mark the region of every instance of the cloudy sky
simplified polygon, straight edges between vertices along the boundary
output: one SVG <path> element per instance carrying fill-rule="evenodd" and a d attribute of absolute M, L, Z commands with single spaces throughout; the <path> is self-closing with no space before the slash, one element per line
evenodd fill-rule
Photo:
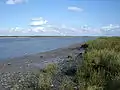
<path fill-rule="evenodd" d="M 120 36 L 120 0 L 0 0 L 0 36 L 5 35 L 50 35 L 60 35 L 64 36 L 69 35 L 84 36 L 95 36 L 95 35 L 99 36 L 104 35 L 109 35 L 111 36 L 115 35 Z"/>

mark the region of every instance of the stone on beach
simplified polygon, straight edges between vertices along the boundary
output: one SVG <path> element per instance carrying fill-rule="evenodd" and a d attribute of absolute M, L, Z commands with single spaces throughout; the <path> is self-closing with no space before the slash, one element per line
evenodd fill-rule
<path fill-rule="evenodd" d="M 40 58 L 43 58 L 43 56 L 40 56 Z"/>
<path fill-rule="evenodd" d="M 11 65 L 11 63 L 8 63 L 8 65 Z"/>
<path fill-rule="evenodd" d="M 86 49 L 87 47 L 88 49 L 88 44 L 84 43 L 86 44 L 82 44 L 81 47 L 82 48 Z"/>

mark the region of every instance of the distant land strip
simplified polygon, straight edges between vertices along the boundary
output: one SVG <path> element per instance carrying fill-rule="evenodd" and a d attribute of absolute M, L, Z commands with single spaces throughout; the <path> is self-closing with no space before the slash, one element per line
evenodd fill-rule
<path fill-rule="evenodd" d="M 26 37 L 24 38 L 36 37 L 93 37 L 91 36 L 0 36 L 0 38 L 4 37 L 5 38 L 9 37 L 10 38 L 20 38 L 18 37 L 23 38 Z"/>

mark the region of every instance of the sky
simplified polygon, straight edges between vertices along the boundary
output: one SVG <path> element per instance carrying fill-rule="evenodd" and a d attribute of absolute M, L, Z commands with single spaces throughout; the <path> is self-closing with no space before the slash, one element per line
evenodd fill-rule
<path fill-rule="evenodd" d="M 120 0 L 0 0 L 0 36 L 8 36 L 13 35 L 17 36 L 26 35 L 31 35 L 50 36 L 99 36 L 120 36 Z"/>

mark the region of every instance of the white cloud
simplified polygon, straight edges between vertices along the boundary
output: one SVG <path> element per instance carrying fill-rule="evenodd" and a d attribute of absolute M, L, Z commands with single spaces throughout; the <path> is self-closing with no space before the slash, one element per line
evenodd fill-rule
<path fill-rule="evenodd" d="M 83 10 L 84 9 L 74 6 L 70 6 L 69 5 L 68 10 L 73 11 L 82 12 Z"/>
<path fill-rule="evenodd" d="M 99 35 L 97 36 L 102 35 L 118 35 L 119 37 L 120 35 L 120 31 L 117 30 L 117 34 L 116 33 L 116 31 L 111 31 L 113 32 L 107 31 L 109 32 L 103 31 L 103 30 L 90 27 L 83 28 L 82 26 L 78 28 L 72 27 L 67 27 L 66 25 L 64 29 L 63 26 L 64 25 L 59 26 L 51 25 L 47 25 L 45 26 L 41 26 L 26 28 L 27 29 L 18 27 L 14 28 L 11 28 L 10 33 L 12 34 L 16 34 L 14 33 L 19 34 L 20 34 L 24 33 L 22 34 L 26 33 L 28 35 L 32 34 L 33 35 L 51 35 L 55 36 L 53 35 L 67 36 L 67 35 L 70 36 L 68 35 L 73 36 L 87 36 L 85 35 L 90 36 L 94 36 Z"/>
<path fill-rule="evenodd" d="M 117 29 L 120 29 L 120 25 L 116 25 L 110 24 L 111 25 L 101 27 L 101 29 L 105 31 L 109 31 L 113 30 L 113 31 Z"/>
<path fill-rule="evenodd" d="M 7 4 L 18 4 L 23 3 L 29 1 L 27 0 L 7 0 L 6 3 Z"/>
<path fill-rule="evenodd" d="M 100 29 L 103 35 L 116 36 L 120 36 L 120 25 L 116 25 L 110 24 L 111 25 L 101 27 L 101 29 Z"/>
<path fill-rule="evenodd" d="M 34 27 L 30 29 L 32 30 L 30 31 L 37 32 L 45 32 L 44 27 Z"/>
<path fill-rule="evenodd" d="M 44 18 L 41 17 L 37 18 L 30 19 L 32 20 L 30 24 L 30 26 L 40 26 L 46 24 L 47 24 L 48 21 L 43 19 Z"/>
<path fill-rule="evenodd" d="M 76 27 L 68 26 L 67 26 L 64 24 L 56 26 L 56 25 L 49 24 L 47 20 L 46 20 L 41 17 L 37 18 L 35 18 L 31 19 L 30 26 L 29 28 L 24 28 L 18 27 L 12 28 L 9 30 L 10 34 L 16 34 L 14 35 L 18 34 L 22 35 L 23 34 L 32 35 L 30 34 L 35 35 L 51 35 L 55 36 L 53 35 L 68 36 L 66 35 L 71 36 L 94 36 L 99 35 L 97 36 L 102 35 L 115 35 L 120 36 L 120 27 L 119 25 L 115 25 L 111 24 L 107 26 L 104 26 L 100 28 L 94 28 L 87 25 L 81 26 L 77 28 Z"/>
<path fill-rule="evenodd" d="M 42 17 L 37 17 L 39 18 L 32 18 L 30 23 L 31 31 L 33 32 L 37 32 L 40 33 L 38 32 L 44 33 L 48 33 L 46 34 L 50 33 L 53 33 L 54 36 L 55 32 L 57 34 L 61 34 L 61 33 L 56 27 L 56 26 L 48 24 L 48 21 L 46 20 Z"/>
<path fill-rule="evenodd" d="M 8 31 L 11 32 L 20 32 L 25 28 L 18 27 L 14 27 L 16 28 L 12 28 Z"/>
<path fill-rule="evenodd" d="M 37 21 L 42 20 L 44 19 L 41 17 L 37 17 L 39 18 L 33 18 L 30 20 L 35 21 L 33 20 Z"/>
<path fill-rule="evenodd" d="M 81 35 L 79 36 L 86 35 L 96 35 L 94 34 L 99 35 L 101 34 L 101 31 L 99 29 L 95 29 L 90 27 L 86 25 L 82 26 L 78 28 L 66 26 L 65 24 L 59 25 L 58 26 L 54 25 L 48 23 L 48 21 L 41 17 L 37 17 L 39 18 L 32 18 L 30 24 L 29 23 L 30 27 L 25 29 L 25 28 L 18 27 L 14 28 L 11 28 L 10 30 L 11 34 L 14 33 L 19 33 L 17 34 L 24 33 L 25 33 L 29 35 L 31 32 L 31 34 L 34 33 L 38 35 L 60 35 L 65 36 L 70 35 L 72 36 L 79 35 L 77 36 Z"/>
<path fill-rule="evenodd" d="M 38 26 L 43 25 L 47 23 L 46 19 L 45 21 L 34 21 L 29 24 L 32 26 Z"/>
<path fill-rule="evenodd" d="M 85 35 L 101 35 L 101 33 L 100 29 L 98 29 L 92 28 L 86 25 L 82 26 L 78 28 L 66 26 L 65 24 L 60 25 L 62 26 L 58 25 L 60 26 L 50 25 L 48 22 L 48 24 L 41 26 L 45 28 L 41 28 L 40 26 L 40 28 L 36 26 L 37 27 L 32 27 L 32 31 L 37 32 L 41 32 L 41 31 L 48 34 L 52 33 L 54 36 L 54 34 L 57 35 L 55 34 L 65 36 L 69 35 L 73 36 L 78 35 L 82 35 L 80 36 Z"/>

